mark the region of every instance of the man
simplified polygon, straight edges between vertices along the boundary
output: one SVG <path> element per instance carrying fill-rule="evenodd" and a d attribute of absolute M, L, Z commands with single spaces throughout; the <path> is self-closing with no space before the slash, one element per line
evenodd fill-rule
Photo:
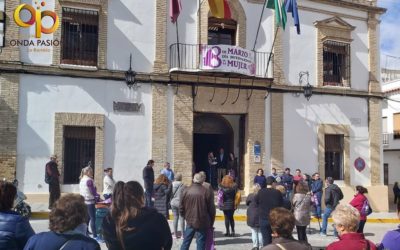
<path fill-rule="evenodd" d="M 328 219 L 333 211 L 339 203 L 340 200 L 343 199 L 343 194 L 340 188 L 335 184 L 334 183 L 334 179 L 331 177 L 327 177 L 326 179 L 325 198 L 325 210 L 323 215 L 322 216 L 322 228 L 320 234 L 322 236 L 328 236 L 326 235 L 327 229 Z M 335 227 L 334 230 L 334 236 L 337 238 L 338 234 Z"/>
<path fill-rule="evenodd" d="M 284 173 L 281 178 L 282 185 L 285 187 L 286 191 L 286 197 L 284 197 L 288 200 L 291 200 L 293 189 L 293 175 L 290 174 L 290 168 L 286 168 Z"/>
<path fill-rule="evenodd" d="M 312 177 L 313 180 L 311 184 L 311 192 L 314 198 L 314 201 L 316 209 L 314 216 L 318 218 L 321 218 L 321 203 L 323 187 L 323 183 L 320 179 L 320 177 L 319 173 L 314 173 Z"/>
<path fill-rule="evenodd" d="M 261 233 L 263 238 L 263 242 L 264 246 L 269 245 L 272 241 L 271 235 L 272 231 L 271 226 L 269 220 L 269 212 L 274 208 L 283 206 L 283 197 L 279 190 L 274 189 L 275 180 L 272 176 L 267 176 L 266 183 L 267 187 L 260 190 L 257 194 L 254 199 L 258 207 L 259 217 L 259 224 Z"/>
<path fill-rule="evenodd" d="M 45 181 L 49 186 L 49 209 L 52 209 L 54 202 L 58 200 L 60 197 L 60 187 L 59 180 L 60 174 L 58 168 L 57 160 L 57 156 L 55 155 L 51 155 L 50 160 L 46 165 L 45 168 Z"/>
<path fill-rule="evenodd" d="M 164 167 L 161 171 L 161 174 L 164 174 L 168 178 L 170 182 L 174 181 L 174 173 L 170 167 L 170 163 L 169 162 L 165 162 Z"/>
<path fill-rule="evenodd" d="M 226 175 L 227 163 L 228 160 L 224 152 L 224 149 L 222 148 L 220 148 L 218 157 L 217 158 L 217 164 L 218 178 L 217 176 L 218 183 L 220 183 L 223 177 Z"/>
<path fill-rule="evenodd" d="M 196 238 L 197 250 L 205 250 L 206 237 L 208 229 L 212 227 L 215 216 L 215 207 L 209 198 L 209 189 L 206 189 L 203 185 L 203 177 L 200 173 L 195 174 L 193 179 L 193 183 L 190 187 L 186 188 L 181 198 L 180 212 L 186 221 L 187 225 L 184 235 L 184 239 L 180 250 L 188 250 L 190 246 L 192 239 L 196 233 Z"/>
<path fill-rule="evenodd" d="M 275 169 L 274 166 L 271 170 L 271 175 L 269 176 L 271 176 L 275 179 L 277 183 L 280 183 L 281 182 L 281 178 L 277 173 L 276 167 Z"/>
<path fill-rule="evenodd" d="M 143 170 L 143 176 L 145 191 L 145 205 L 148 207 L 153 207 L 153 203 L 152 199 L 154 180 L 154 169 L 153 171 L 154 162 L 153 160 L 149 160 L 146 166 Z"/>

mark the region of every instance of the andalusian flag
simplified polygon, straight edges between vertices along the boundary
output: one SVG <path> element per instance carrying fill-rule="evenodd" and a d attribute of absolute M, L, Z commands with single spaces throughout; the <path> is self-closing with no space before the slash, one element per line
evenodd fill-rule
<path fill-rule="evenodd" d="M 172 24 L 173 22 L 174 24 L 177 20 L 182 8 L 180 0 L 171 0 L 170 3 L 170 10 L 169 12 Z"/>
<path fill-rule="evenodd" d="M 227 0 L 208 0 L 209 5 L 212 16 L 218 18 L 227 19 L 231 19 L 231 13 L 230 8 L 227 2 Z"/>
<path fill-rule="evenodd" d="M 267 2 L 266 7 L 275 10 L 275 15 L 277 26 L 282 26 L 283 29 L 285 29 L 287 18 L 286 12 L 283 0 L 267 0 Z"/>

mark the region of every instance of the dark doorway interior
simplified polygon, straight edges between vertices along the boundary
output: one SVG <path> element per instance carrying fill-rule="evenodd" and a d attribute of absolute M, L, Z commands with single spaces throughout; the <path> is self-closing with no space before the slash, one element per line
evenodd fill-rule
<path fill-rule="evenodd" d="M 223 147 L 227 153 L 229 152 L 231 147 L 230 143 L 231 139 L 228 135 L 224 134 L 202 134 L 196 133 L 198 134 L 194 134 L 194 156 L 195 168 L 196 166 L 195 172 L 203 171 L 207 172 L 208 164 L 208 152 L 214 152 L 216 157 L 219 148 Z"/>

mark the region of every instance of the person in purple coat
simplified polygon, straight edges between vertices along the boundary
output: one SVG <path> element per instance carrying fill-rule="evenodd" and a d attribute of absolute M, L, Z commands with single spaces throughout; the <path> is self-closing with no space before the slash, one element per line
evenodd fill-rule
<path fill-rule="evenodd" d="M 379 244 L 377 244 L 378 250 L 390 249 L 391 250 L 400 250 L 400 226 L 398 226 L 398 228 L 394 230 L 388 231 L 384 236 L 381 243 Z M 398 202 L 397 205 L 397 215 L 400 220 L 400 202 Z"/>

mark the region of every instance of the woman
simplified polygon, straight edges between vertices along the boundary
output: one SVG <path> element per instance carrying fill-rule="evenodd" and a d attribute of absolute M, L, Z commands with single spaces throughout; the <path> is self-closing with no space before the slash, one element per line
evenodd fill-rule
<path fill-rule="evenodd" d="M 256 195 L 261 188 L 258 184 L 254 184 L 253 187 L 253 192 L 247 197 L 246 202 L 247 207 L 248 205 L 247 214 L 247 225 L 251 228 L 252 234 L 252 240 L 253 246 L 252 250 L 256 250 L 260 249 L 263 245 L 263 241 L 261 231 L 260 232 L 259 219 L 258 206 L 254 199 Z"/>
<path fill-rule="evenodd" d="M 380 244 L 378 244 L 378 249 L 381 250 L 388 249 L 395 250 L 399 250 L 400 248 L 400 228 L 397 228 L 397 229 L 389 231 L 385 234 Z M 400 220 L 400 203 L 397 203 L 397 216 Z"/>
<path fill-rule="evenodd" d="M 155 209 L 144 206 L 144 191 L 141 185 L 135 181 L 130 181 L 126 183 L 120 181 L 116 183 L 113 194 L 113 200 L 110 213 L 105 218 L 102 225 L 105 241 L 109 250 L 166 250 L 170 250 L 172 246 L 172 241 L 171 232 L 167 221 L 164 216 L 157 212 Z"/>
<path fill-rule="evenodd" d="M 215 157 L 214 156 L 213 152 L 209 152 L 208 155 L 208 163 L 209 167 L 207 173 L 208 178 L 209 182 L 212 186 L 215 189 L 217 186 L 216 182 L 217 178 L 217 172 L 216 168 L 217 162 Z"/>
<path fill-rule="evenodd" d="M 360 215 L 357 209 L 356 209 L 350 205 L 343 205 L 339 204 L 335 209 L 332 214 L 332 218 L 334 222 L 335 227 L 339 235 L 339 241 L 334 242 L 327 246 L 326 250 L 341 250 L 345 249 L 358 250 L 363 250 L 367 249 L 372 250 L 376 250 L 376 247 L 374 243 L 364 238 L 364 234 L 357 233 L 359 223 L 359 219 Z"/>
<path fill-rule="evenodd" d="M 100 250 L 99 244 L 93 239 L 86 236 L 87 228 L 86 222 L 87 220 L 87 209 L 83 197 L 77 194 L 68 194 L 61 197 L 55 204 L 49 215 L 49 229 L 52 231 L 39 233 L 30 238 L 24 250 L 60 249 L 67 250 L 81 249 L 82 250 Z"/>
<path fill-rule="evenodd" d="M 87 211 L 90 219 L 90 228 L 94 238 L 98 241 L 97 235 L 95 222 L 96 220 L 95 216 L 96 212 L 95 204 L 99 199 L 99 194 L 97 194 L 96 188 L 94 184 L 93 175 L 93 170 L 90 166 L 86 166 L 88 167 L 83 168 L 81 172 L 79 187 L 80 191 L 80 195 L 84 197 L 84 200 L 87 207 Z"/>
<path fill-rule="evenodd" d="M 311 198 L 311 194 L 307 192 L 309 191 L 307 182 L 301 180 L 296 186 L 296 193 L 294 194 L 292 203 L 293 205 L 293 210 L 295 218 L 295 222 L 298 236 L 298 240 L 301 241 L 307 242 L 306 228 L 310 223 Z"/>
<path fill-rule="evenodd" d="M 359 233 L 363 233 L 363 231 L 367 218 L 367 216 L 363 210 L 364 204 L 366 202 L 368 202 L 368 200 L 365 194 L 368 193 L 368 190 L 362 186 L 356 186 L 356 193 L 350 203 L 350 204 L 358 210 L 360 214 L 360 219 L 359 226 L 357 232 Z"/>
<path fill-rule="evenodd" d="M 395 182 L 393 188 L 394 200 L 394 204 L 397 204 L 397 201 L 400 194 L 400 189 L 398 185 L 398 182 Z"/>
<path fill-rule="evenodd" d="M 298 250 L 312 250 L 312 247 L 308 243 L 295 240 L 292 235 L 293 230 L 295 223 L 295 219 L 293 214 L 288 210 L 282 207 L 278 207 L 271 210 L 269 217 L 269 221 L 271 226 L 272 232 L 272 238 L 273 236 L 272 244 L 267 245 L 266 247 L 262 248 L 262 250 L 280 250 L 284 249 L 291 250 L 293 249 Z"/>
<path fill-rule="evenodd" d="M 169 217 L 169 203 L 171 195 L 172 189 L 171 191 L 172 188 L 168 179 L 166 175 L 160 174 L 155 181 L 153 191 L 154 189 L 154 206 L 158 212 L 165 216 L 166 219 L 170 218 Z"/>
<path fill-rule="evenodd" d="M 0 249 L 15 250 L 22 250 L 30 237 L 35 234 L 27 218 L 20 215 L 12 210 L 15 197 L 17 192 L 16 187 L 12 184 L 8 182 L 4 181 L 0 181 Z"/>
<path fill-rule="evenodd" d="M 282 185 L 278 185 L 274 188 L 279 191 L 280 191 L 283 197 L 283 207 L 289 210 L 289 212 L 292 208 L 292 204 L 291 201 L 286 198 L 286 190 L 284 186 Z"/>
<path fill-rule="evenodd" d="M 172 184 L 172 190 L 171 201 L 170 203 L 173 215 L 173 230 L 174 238 L 181 238 L 179 237 L 184 234 L 185 228 L 185 221 L 183 217 L 181 215 L 179 211 L 179 207 L 181 202 L 181 198 L 184 188 L 185 190 L 185 186 L 182 182 L 182 174 L 178 173 L 175 177 L 175 181 Z M 178 223 L 180 220 L 181 234 L 181 235 L 178 235 Z"/>
<path fill-rule="evenodd" d="M 113 178 L 113 169 L 111 168 L 107 168 L 104 170 L 105 174 L 103 181 L 103 196 L 105 200 L 106 200 L 112 197 L 113 187 L 114 189 L 115 182 Z"/>
<path fill-rule="evenodd" d="M 265 188 L 266 186 L 266 176 L 265 178 L 263 169 L 259 168 L 257 171 L 257 175 L 254 178 L 254 184 L 259 184 L 261 188 Z"/>
<path fill-rule="evenodd" d="M 235 237 L 235 224 L 234 220 L 235 202 L 235 196 L 237 191 L 237 186 L 230 175 L 225 175 L 222 180 L 219 187 L 222 191 L 223 195 L 223 203 L 220 207 L 224 214 L 226 232 L 225 236 Z M 230 227 L 231 229 L 231 234 L 230 231 Z"/>

